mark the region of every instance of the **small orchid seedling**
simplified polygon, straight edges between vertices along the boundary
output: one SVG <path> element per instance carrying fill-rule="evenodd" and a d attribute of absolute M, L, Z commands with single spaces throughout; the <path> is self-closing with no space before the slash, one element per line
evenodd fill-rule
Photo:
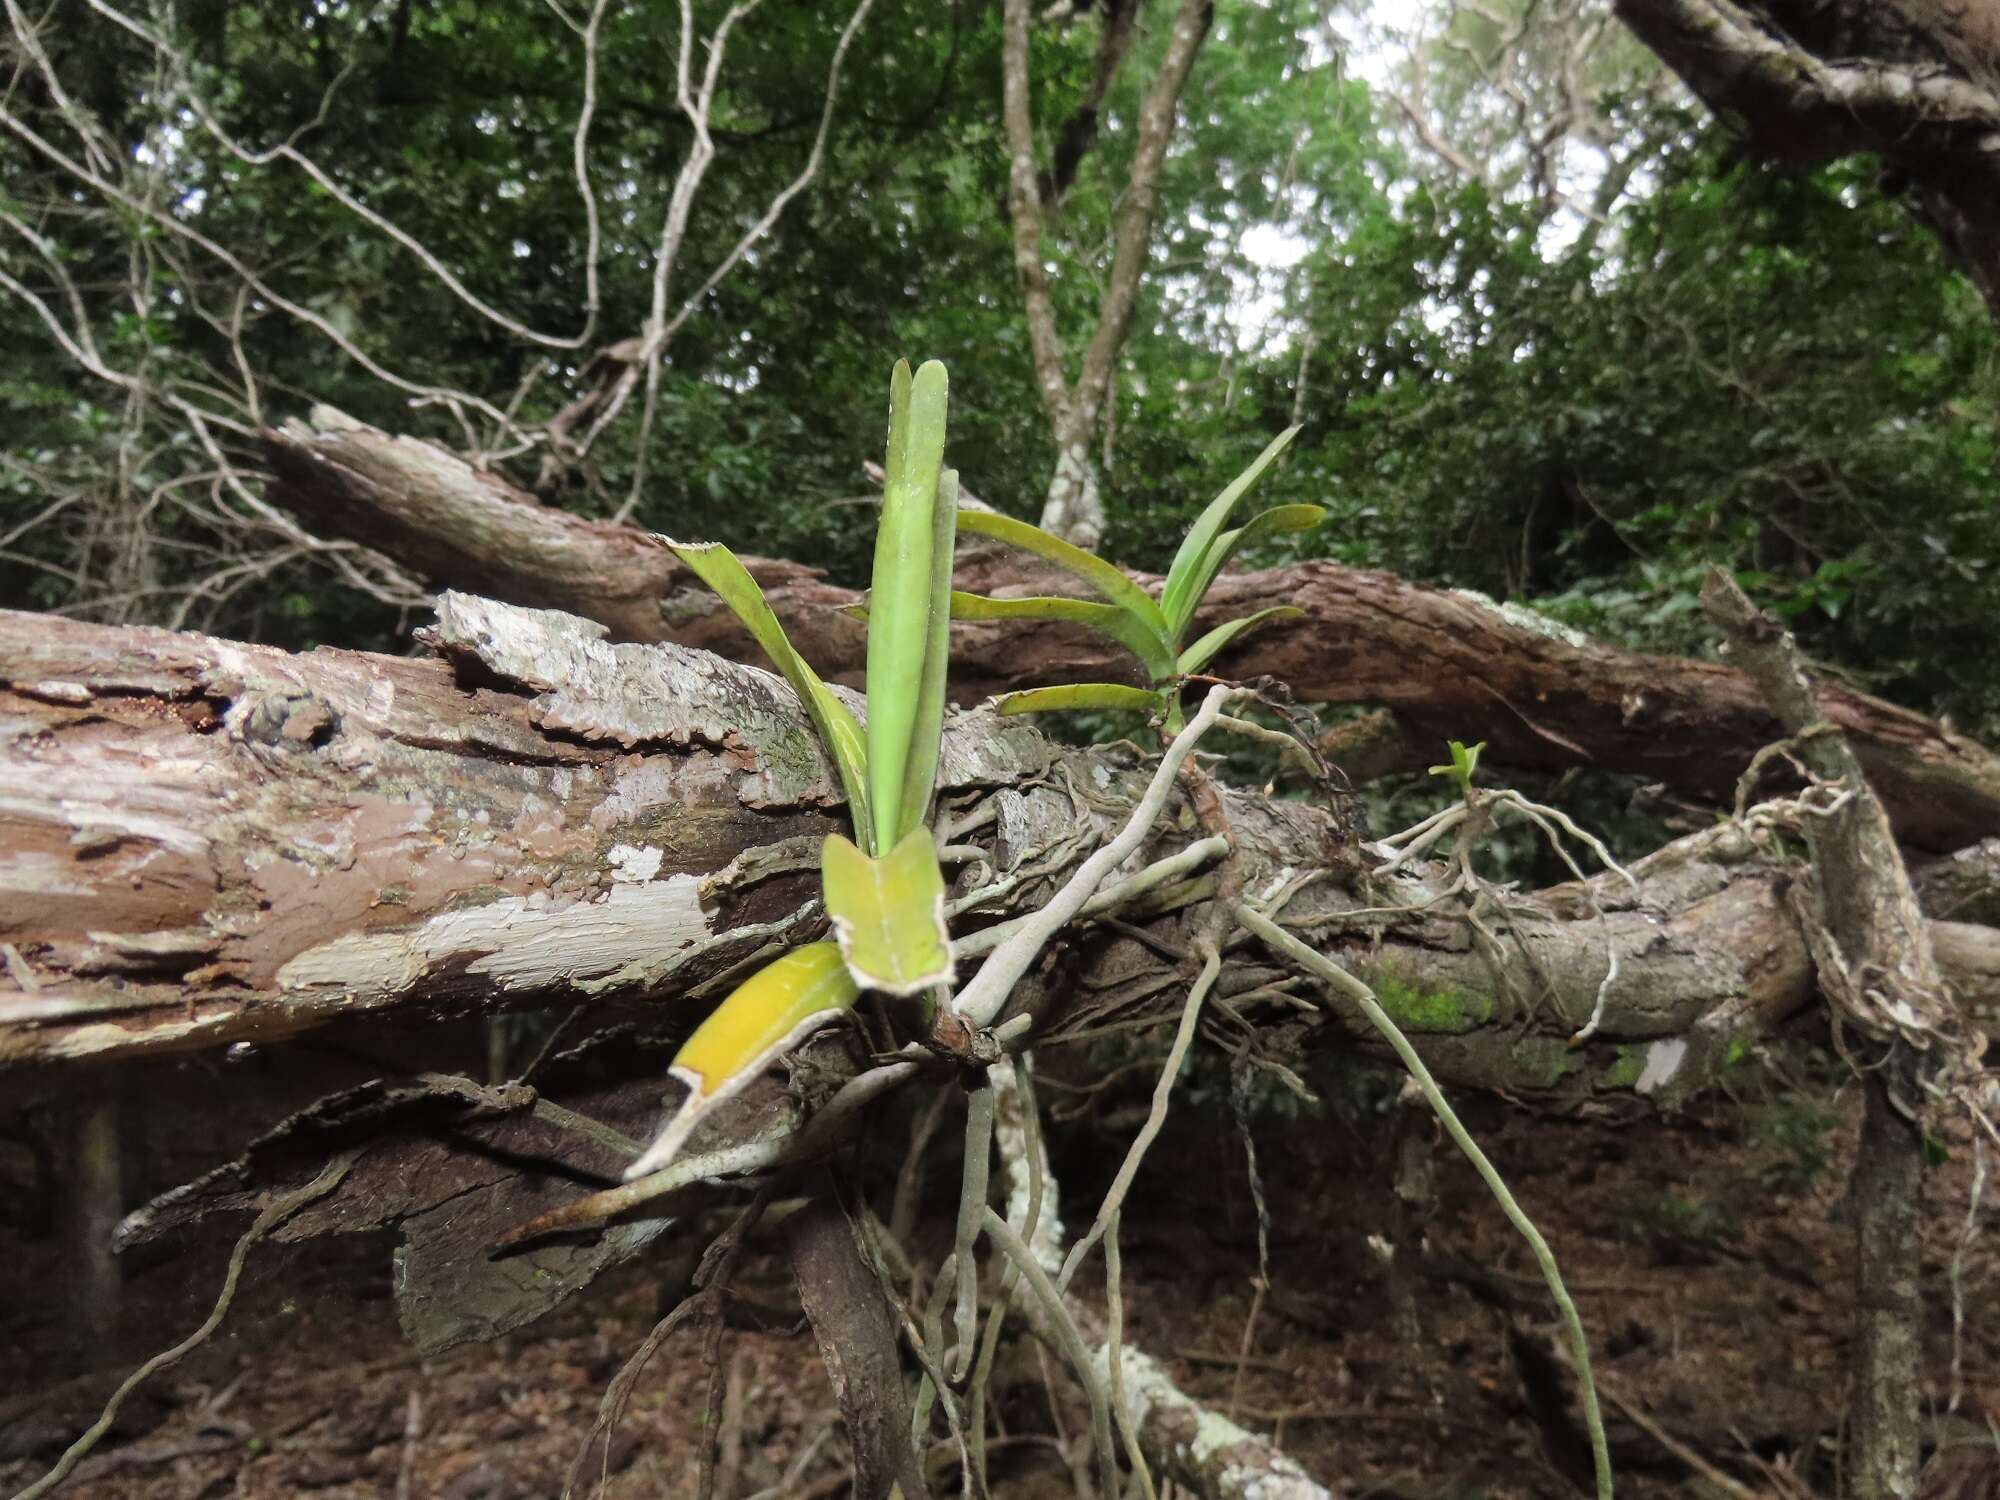
<path fill-rule="evenodd" d="M 726 602 L 800 698 L 840 778 L 856 836 L 829 835 L 822 848 L 822 891 L 835 939 L 787 952 L 732 991 L 678 1052 L 668 1071 L 689 1089 L 679 1109 L 652 1146 L 625 1170 L 628 1180 L 660 1170 L 678 1153 L 701 1118 L 817 1027 L 853 1006 L 864 988 L 904 997 L 950 982 L 953 958 L 944 916 L 945 886 L 928 820 L 941 747 L 948 645 L 950 577 L 957 513 L 957 474 L 942 467 L 948 400 L 947 371 L 933 360 L 914 373 L 900 360 L 893 371 L 884 500 L 874 559 L 866 672 L 867 721 L 865 729 L 792 646 L 756 582 L 726 546 L 661 540 Z"/>
<path fill-rule="evenodd" d="M 1085 708 L 1116 708 L 1164 715 L 1169 734 L 1182 728 L 1179 680 L 1199 672 L 1228 645 L 1263 622 L 1302 614 L 1293 606 L 1275 606 L 1223 623 L 1185 646 L 1184 637 L 1216 575 L 1241 546 L 1266 536 L 1312 530 L 1326 517 L 1323 506 L 1290 503 L 1265 510 L 1240 527 L 1225 529 L 1235 508 L 1287 448 L 1300 429 L 1285 430 L 1203 510 L 1179 547 L 1157 601 L 1116 567 L 1033 525 L 997 513 L 966 511 L 958 519 L 962 529 L 1024 549 L 1064 569 L 1105 602 L 1058 597 L 995 598 L 953 591 L 951 617 L 966 620 L 1062 620 L 1084 625 L 1124 646 L 1138 657 L 1153 685 L 1150 690 L 1110 683 L 1082 683 L 1005 694 L 997 704 L 1002 713 L 1016 713 Z"/>

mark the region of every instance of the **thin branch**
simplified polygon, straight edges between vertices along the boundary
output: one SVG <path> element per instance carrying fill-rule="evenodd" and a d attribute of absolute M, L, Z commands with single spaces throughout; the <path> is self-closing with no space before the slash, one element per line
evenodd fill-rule
<path fill-rule="evenodd" d="M 545 335 L 480 299 L 432 250 L 395 222 L 364 203 L 294 144 L 298 137 L 325 119 L 336 91 L 352 64 L 325 91 L 317 117 L 282 143 L 258 152 L 231 136 L 213 116 L 204 100 L 188 84 L 194 65 L 162 35 L 101 0 L 85 0 L 90 8 L 127 32 L 143 40 L 183 76 L 182 98 L 211 137 L 233 156 L 250 166 L 265 166 L 280 159 L 296 166 L 342 207 L 410 253 L 450 293 L 475 314 L 516 337 L 550 349 L 564 350 L 582 347 L 591 336 L 595 316 L 598 233 L 596 208 L 584 167 L 585 140 L 594 104 L 596 68 L 595 33 L 609 0 L 597 0 L 585 36 L 585 105 L 579 121 L 575 155 L 588 218 L 587 307 L 584 327 L 573 336 Z"/>
<path fill-rule="evenodd" d="M 1532 1251 L 1565 1324 L 1578 1373 L 1584 1420 L 1591 1439 L 1598 1500 L 1612 1500 L 1612 1479 L 1609 1455 L 1591 1371 L 1588 1341 L 1553 1254 L 1538 1228 L 1520 1207 L 1505 1182 L 1456 1115 L 1416 1050 L 1380 1005 L 1372 989 L 1330 959 L 1292 936 L 1246 903 L 1235 908 L 1238 920 L 1268 945 L 1319 978 L 1356 1005 L 1396 1053 L 1445 1128 Z"/>
<path fill-rule="evenodd" d="M 815 178 L 821 164 L 838 96 L 841 68 L 848 49 L 873 6 L 875 0 L 860 0 L 839 37 L 830 63 L 819 124 L 806 162 L 794 179 L 772 198 L 764 213 L 737 242 L 696 291 L 686 298 L 673 318 L 645 340 L 647 390 L 634 464 L 634 478 L 626 498 L 612 519 L 623 523 L 637 507 L 643 488 L 652 428 L 655 419 L 660 363 L 668 343 L 713 290 L 731 272 L 753 246 L 768 234 L 789 203 Z M 706 134 L 706 112 L 713 93 L 713 64 L 720 57 L 721 31 L 713 45 L 708 96 L 703 99 L 700 132 Z M 665 291 L 665 277 L 656 280 L 656 291 Z"/>

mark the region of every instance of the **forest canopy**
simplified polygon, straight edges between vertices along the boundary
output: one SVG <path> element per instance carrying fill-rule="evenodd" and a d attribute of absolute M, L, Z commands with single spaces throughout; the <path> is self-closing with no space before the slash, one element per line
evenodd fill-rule
<path fill-rule="evenodd" d="M 954 460 L 981 500 L 1032 517 L 1055 467 L 1011 253 L 999 6 L 879 3 L 857 18 L 820 137 L 839 24 L 818 6 L 758 9 L 730 32 L 706 129 L 714 158 L 692 194 L 665 307 L 679 319 L 650 390 L 576 453 L 652 304 L 658 237 L 695 135 L 676 97 L 673 8 L 404 3 L 310 9 L 196 2 L 147 18 L 92 6 L 39 33 L 45 71 L 21 56 L 0 142 L 6 214 L 0 595 L 83 618 L 176 623 L 283 644 L 391 645 L 409 589 L 348 548 L 333 555 L 258 505 L 256 430 L 323 403 L 386 429 L 474 450 L 554 506 L 824 565 L 838 582 L 859 582 L 870 528 L 851 506 L 878 431 L 880 370 L 896 350 L 943 358 L 955 374 Z M 2000 549 L 1996 333 L 1977 295 L 1869 157 L 1772 170 L 1681 91 L 1652 56 L 1583 5 L 1512 41 L 1479 15 L 1275 3 L 1218 10 L 1165 157 L 1135 310 L 1093 444 L 1107 502 L 1106 555 L 1157 571 L 1207 495 L 1292 420 L 1304 428 L 1269 498 L 1331 505 L 1330 523 L 1246 559 L 1322 556 L 1488 592 L 1629 645 L 1686 652 L 1702 640 L 1691 585 L 1704 563 L 1727 562 L 1820 659 L 1870 688 L 1990 734 L 2000 722 L 2000 662 L 1958 648 L 1985 623 Z M 1104 26 L 1090 7 L 1031 36 L 1038 142 L 1064 170 L 1041 239 L 1056 322 L 1077 356 L 1107 277 L 1145 89 L 1168 38 L 1164 15 L 1137 26 L 1129 62 L 1101 84 Z M 720 282 L 703 283 L 818 152 L 814 173 Z"/>

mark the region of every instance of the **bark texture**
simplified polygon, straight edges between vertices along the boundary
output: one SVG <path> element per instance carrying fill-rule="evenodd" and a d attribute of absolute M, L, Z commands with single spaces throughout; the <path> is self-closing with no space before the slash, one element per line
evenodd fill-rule
<path fill-rule="evenodd" d="M 1754 149 L 1780 160 L 1812 164 L 1863 151 L 1877 153 L 1979 288 L 1996 317 L 2000 317 L 2000 19 L 1983 0 L 1616 0 L 1618 14 L 1707 104 L 1744 128 Z"/>
<path fill-rule="evenodd" d="M 1886 1051 L 1867 1076 L 1864 1127 L 1849 1190 L 1857 1227 L 1857 1336 L 1850 1447 L 1843 1469 L 1858 1500 L 1901 1500 L 1915 1491 L 1921 1454 L 1922 1307 L 1918 1286 L 1922 1244 L 1918 1234 L 1925 1150 L 1919 1121 L 1929 1109 L 1927 1081 L 1951 1074 L 1954 1026 L 1934 946 L 1888 823 L 1851 750 L 1819 714 L 1790 637 L 1771 617 L 1756 612 L 1737 586 L 1718 569 L 1702 591 L 1709 614 L 1729 632 L 1730 648 L 1770 700 L 1815 776 L 1844 792 L 1840 803 L 1806 824 L 1815 881 L 1807 928 L 1816 948 L 1821 986 L 1836 1012 Z"/>
<path fill-rule="evenodd" d="M 902 1374 L 901 1352 L 880 1281 L 864 1259 L 843 1209 L 830 1192 L 822 1192 L 786 1220 L 783 1239 L 846 1427 L 853 1454 L 855 1500 L 887 1500 L 897 1486 L 905 1500 L 926 1500 L 930 1492 L 910 1437 L 911 1409 Z"/>
<path fill-rule="evenodd" d="M 0 941 L 13 947 L 0 982 L 0 1064 L 123 1056 L 288 1034 L 361 1012 L 469 1013 L 552 1003 L 701 1002 L 753 955 L 817 934 L 817 841 L 838 824 L 837 788 L 795 700 L 777 678 L 686 647 L 615 645 L 575 618 L 447 594 L 426 661 L 325 650 L 298 656 L 191 635 L 0 613 Z M 1451 901 L 1385 919 L 1347 912 L 1431 897 L 1435 874 L 1373 879 L 1337 811 L 1235 791 L 1224 802 L 1253 892 L 1300 871 L 1328 871 L 1287 906 L 1285 917 L 1376 984 L 1440 1073 L 1461 1082 L 1584 1101 L 1634 1091 L 1666 1100 L 1705 1081 L 1811 993 L 1812 957 L 1783 894 L 1787 876 L 1727 826 L 1678 842 L 1638 866 L 1643 890 L 1559 888 L 1511 902 L 1500 947 L 1475 942 Z M 1030 906 L 1124 820 L 1145 777 L 1128 751 L 1059 751 L 1028 726 L 979 712 L 957 716 L 946 737 L 943 783 L 986 861 L 963 867 L 954 897 L 988 874 L 1016 881 L 970 906 L 958 930 Z M 1199 879 L 1146 897 L 1151 943 L 1102 927 L 1072 943 L 1047 1036 L 1173 1007 L 1175 948 L 1207 913 Z M 1248 997 L 1287 976 L 1246 951 L 1228 965 L 1219 993 Z M 1572 1051 L 1565 1040 L 1589 1016 L 1614 948 L 1621 967 L 1597 1042 Z M 1996 1014 L 1993 968 L 1951 973 L 1982 1019 Z M 1327 1014 L 1312 1029 L 1330 1040 L 1367 1035 L 1361 1018 Z M 1992 954 L 1993 929 L 1964 922 L 1957 951 Z M 1251 1018 L 1296 1023 L 1291 1006 L 1245 999 Z M 1171 853 L 1192 836 L 1163 824 L 1147 857 Z"/>
<path fill-rule="evenodd" d="M 1356 770 L 1412 769 L 1433 763 L 1444 740 L 1487 741 L 1489 761 L 1533 769 L 1587 765 L 1654 778 L 1681 794 L 1726 801 L 1755 751 L 1783 733 L 1759 693 L 1741 672 L 1716 662 L 1641 655 L 1602 645 L 1521 608 L 1460 591 L 1425 588 L 1382 573 L 1318 561 L 1218 578 L 1195 630 L 1275 604 L 1299 606 L 1305 618 L 1254 632 L 1216 668 L 1245 678 L 1272 675 L 1304 701 L 1385 706 L 1400 730 L 1356 758 Z M 359 425 L 321 409 L 312 428 L 297 424 L 267 435 L 273 499 L 327 534 L 383 546 L 440 586 L 468 588 L 516 603 L 558 608 L 603 622 L 617 641 L 679 641 L 757 663 L 762 657 L 727 609 L 639 531 L 558 513 L 435 447 Z M 1822 712 L 1848 735 L 1905 843 L 1944 853 L 2000 832 L 2000 757 L 1932 720 L 1832 682 L 1815 685 Z M 960 701 L 1051 681 L 1136 680 L 1134 663 L 1117 648 L 1074 627 L 964 624 L 954 628 L 953 686 Z M 799 650 L 828 677 L 858 682 L 864 662 L 865 628 L 839 611 L 859 598 L 800 564 L 747 560 Z M 983 592 L 1063 592 L 1067 585 L 1014 552 L 962 552 L 957 585 Z"/>
<path fill-rule="evenodd" d="M 1058 454 L 1039 524 L 1084 548 L 1095 548 L 1106 526 L 1105 510 L 1091 448 L 1110 394 L 1117 358 L 1129 333 L 1156 209 L 1160 174 L 1173 133 L 1179 100 L 1213 20 L 1213 0 L 1179 0 L 1161 60 L 1140 107 L 1132 160 L 1115 219 L 1112 262 L 1099 301 L 1098 314 L 1073 383 L 1067 375 L 1064 346 L 1044 257 L 1044 178 L 1036 166 L 1033 111 L 1029 91 L 1029 0 L 1007 0 L 1002 26 L 1003 116 L 1010 151 L 1009 202 L 1015 261 L 1039 388 Z M 1050 185 L 1058 195 L 1095 130 L 1098 105 L 1129 49 L 1133 7 L 1115 2 L 1108 7 L 1090 95 L 1059 146 Z"/>

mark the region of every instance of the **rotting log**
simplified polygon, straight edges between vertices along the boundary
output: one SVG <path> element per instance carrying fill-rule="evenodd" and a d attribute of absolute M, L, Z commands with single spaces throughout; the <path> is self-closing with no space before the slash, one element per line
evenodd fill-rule
<path fill-rule="evenodd" d="M 477 1014 L 508 1007 L 704 999 L 753 957 L 818 933 L 817 843 L 838 821 L 837 787 L 790 692 L 773 675 L 682 646 L 610 644 L 601 627 L 567 616 L 447 594 L 425 660 L 325 650 L 299 655 L 179 633 L 0 615 L 0 1066 L 121 1057 L 282 1036 L 362 1013 Z M 1235 790 L 1225 803 L 1252 893 L 1312 871 L 1283 918 L 1377 986 L 1444 1078 L 1577 1103 L 1633 1090 L 1669 1101 L 1711 1078 L 1812 993 L 1812 961 L 1782 893 L 1788 877 L 1731 826 L 1705 831 L 1640 862 L 1638 894 L 1606 881 L 1508 898 L 1499 947 L 1476 946 L 1450 900 L 1383 919 L 1348 914 L 1393 903 L 1421 907 L 1437 892 L 1437 871 L 1375 879 L 1335 811 Z M 1031 905 L 1125 818 L 1145 774 L 1127 749 L 1057 749 L 1029 726 L 976 711 L 953 719 L 942 776 L 960 841 L 985 851 L 958 869 L 954 897 L 995 876 L 996 888 L 957 921 L 961 932 Z M 1177 949 L 1205 912 L 1200 878 L 1154 892 L 1125 914 L 1145 931 L 1096 927 L 1068 943 L 1044 1040 L 1173 1009 Z M 1232 953 L 1217 993 L 1277 1033 L 1300 1029 L 1299 1008 L 1271 990 L 1288 977 L 1247 946 Z M 1964 1003 L 1995 1015 L 1994 929 L 1957 921 L 1938 948 Z M 1596 1040 L 1573 1050 L 1566 1040 L 1591 1012 L 1613 948 L 1621 963 Z M 1360 1018 L 1311 1013 L 1311 1031 L 1361 1037 Z M 1167 818 L 1145 857 L 1168 854 L 1194 838 Z"/>
<path fill-rule="evenodd" d="M 1728 801 L 1739 772 L 1782 731 L 1743 673 L 1713 661 L 1634 654 L 1587 639 L 1523 608 L 1319 560 L 1259 572 L 1224 574 L 1213 587 L 1196 629 L 1280 603 L 1305 610 L 1304 618 L 1254 632 L 1217 667 L 1246 679 L 1271 676 L 1306 702 L 1377 705 L 1393 712 L 1403 750 L 1366 758 L 1371 771 L 1427 765 L 1447 738 L 1487 742 L 1489 763 L 1554 770 L 1579 765 L 1634 774 L 1708 801 Z M 432 444 L 386 434 L 319 407 L 313 421 L 265 434 L 271 500 L 322 533 L 382 548 L 438 585 L 596 618 L 619 640 L 681 642 L 752 662 L 762 660 L 730 612 L 640 531 L 558 512 Z M 1937 722 L 1834 682 L 1818 684 L 1821 711 L 1849 735 L 1903 842 L 1942 853 L 2000 832 L 2000 757 Z M 1003 690 L 1062 681 L 1131 679 L 1135 665 L 1116 648 L 1069 625 L 964 623 L 954 631 L 953 688 L 964 703 Z M 839 611 L 859 597 L 798 563 L 747 560 L 795 644 L 829 679 L 858 681 L 864 660 L 865 629 Z M 1015 554 L 987 549 L 961 554 L 957 584 L 983 592 L 1060 592 L 1069 586 Z"/>

